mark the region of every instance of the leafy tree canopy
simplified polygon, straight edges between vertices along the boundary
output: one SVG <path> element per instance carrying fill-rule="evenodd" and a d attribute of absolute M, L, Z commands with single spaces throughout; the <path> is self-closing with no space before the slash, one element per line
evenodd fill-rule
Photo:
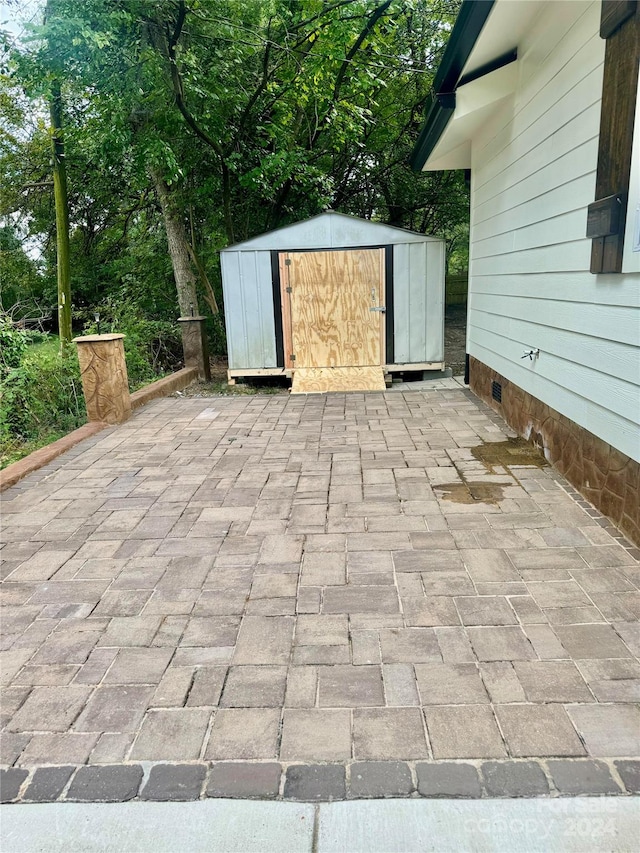
<path fill-rule="evenodd" d="M 446 237 L 452 249 L 459 245 L 469 197 L 459 174 L 413 175 L 406 162 L 422 120 L 434 72 L 460 2 L 455 0 L 48 0 L 45 13 L 18 45 L 7 45 L 0 88 L 0 110 L 10 130 L 0 138 L 0 166 L 7 178 L 0 192 L 0 215 L 21 216 L 33 233 L 42 235 L 45 260 L 53 261 L 49 139 L 43 102 L 54 79 L 62 85 L 66 158 L 71 208 L 72 289 L 77 310 L 114 298 L 139 304 L 142 313 L 164 319 L 175 313 L 175 280 L 180 301 L 200 296 L 212 309 L 220 299 L 217 252 L 223 246 L 330 208 Z M 170 263 L 163 231 L 175 237 Z"/>

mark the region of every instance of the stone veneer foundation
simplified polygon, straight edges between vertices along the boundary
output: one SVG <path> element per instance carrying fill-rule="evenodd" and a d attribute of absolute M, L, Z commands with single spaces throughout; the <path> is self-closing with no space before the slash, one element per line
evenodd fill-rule
<path fill-rule="evenodd" d="M 469 382 L 471 390 L 494 410 L 500 413 L 507 423 L 521 435 L 544 450 L 546 458 L 597 508 L 636 544 L 640 544 L 640 464 L 536 398 L 532 396 L 474 357 L 469 358 Z M 501 403 L 492 398 L 492 382 L 501 384 Z"/>

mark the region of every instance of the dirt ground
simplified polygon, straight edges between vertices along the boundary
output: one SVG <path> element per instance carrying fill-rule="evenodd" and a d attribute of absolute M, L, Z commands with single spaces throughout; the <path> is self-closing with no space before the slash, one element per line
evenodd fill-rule
<path fill-rule="evenodd" d="M 465 366 L 466 338 L 466 306 L 448 306 L 445 313 L 445 358 L 446 366 L 452 370 L 454 376 L 464 374 Z"/>

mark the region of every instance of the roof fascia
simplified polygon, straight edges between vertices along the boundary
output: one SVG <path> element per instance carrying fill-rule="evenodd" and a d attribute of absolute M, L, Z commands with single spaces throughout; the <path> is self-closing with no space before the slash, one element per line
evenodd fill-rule
<path fill-rule="evenodd" d="M 487 20 L 496 0 L 464 0 L 461 7 L 442 59 L 434 78 L 433 91 L 426 115 L 426 120 L 410 158 L 410 165 L 416 172 L 421 170 L 447 125 L 455 109 L 455 90 L 465 65 Z"/>

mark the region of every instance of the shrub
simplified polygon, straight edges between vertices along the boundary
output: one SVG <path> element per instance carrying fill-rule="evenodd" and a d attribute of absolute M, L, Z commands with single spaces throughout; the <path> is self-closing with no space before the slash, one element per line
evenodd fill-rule
<path fill-rule="evenodd" d="M 35 346 L 28 346 L 26 335 L 2 318 L 0 322 L 0 344 L 2 348 L 0 387 L 0 447 L 3 465 L 73 429 L 86 422 L 86 415 L 77 356 L 74 349 L 70 349 L 64 358 L 59 354 L 57 337 L 49 337 Z"/>
<path fill-rule="evenodd" d="M 8 372 L 19 367 L 28 345 L 27 333 L 23 330 L 17 328 L 9 316 L 4 314 L 0 316 L 0 381 L 4 380 Z"/>
<path fill-rule="evenodd" d="M 124 348 L 130 389 L 134 390 L 139 386 L 154 380 L 165 373 L 171 372 L 181 366 L 183 356 L 180 332 L 176 323 L 164 320 L 147 318 L 141 315 L 139 309 L 132 303 L 125 302 L 118 304 L 109 302 L 100 307 L 100 332 L 124 333 Z M 83 334 L 96 334 L 98 330 L 97 322 L 93 321 L 85 324 Z"/>

